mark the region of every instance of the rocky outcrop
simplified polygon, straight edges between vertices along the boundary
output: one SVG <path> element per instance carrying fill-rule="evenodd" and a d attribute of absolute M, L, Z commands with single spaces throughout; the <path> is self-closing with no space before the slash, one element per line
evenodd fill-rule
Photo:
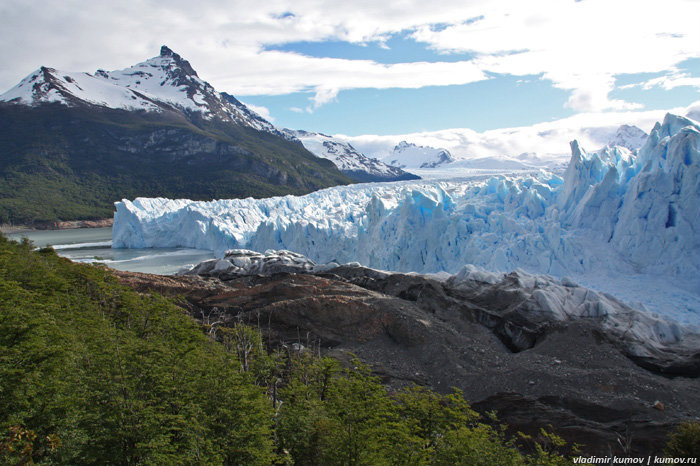
<path fill-rule="evenodd" d="M 321 270 L 316 263 L 302 255 L 289 251 L 270 251 L 264 254 L 253 251 L 251 250 L 229 250 L 222 259 L 212 259 L 202 262 L 183 274 L 207 277 L 214 277 L 223 280 L 229 280 L 239 276 L 263 274 L 268 275 L 280 273 L 306 273 L 316 270 Z"/>
<path fill-rule="evenodd" d="M 651 313 L 634 309 L 610 295 L 594 291 L 578 285 L 569 279 L 558 280 L 545 275 L 530 274 L 520 270 L 507 274 L 490 273 L 469 265 L 442 283 L 422 276 L 383 272 L 353 264 L 340 265 L 333 263 L 320 265 L 299 254 L 289 251 L 268 251 L 264 254 L 248 250 L 229 250 L 222 259 L 211 259 L 195 266 L 185 274 L 217 278 L 226 281 L 241 277 L 261 274 L 269 276 L 281 273 L 302 273 L 342 280 L 369 290 L 406 300 L 443 317 L 447 321 L 459 315 L 488 329 L 513 353 L 530 349 L 559 328 L 581 320 L 590 321 L 598 330 L 600 336 L 616 346 L 620 352 L 642 367 L 662 375 L 694 377 L 700 376 L 700 334 Z"/>
<path fill-rule="evenodd" d="M 271 345 L 296 344 L 349 362 L 355 354 L 392 388 L 418 383 L 445 393 L 458 386 L 479 411 L 497 410 L 501 420 L 519 430 L 536 434 L 539 427 L 547 427 L 572 442 L 584 443 L 584 453 L 650 454 L 659 453 L 668 433 L 682 420 L 697 419 L 697 407 L 700 403 L 700 387 L 692 371 L 686 372 L 677 367 L 673 378 L 658 367 L 648 368 L 633 359 L 600 317 L 551 319 L 556 306 L 538 311 L 532 296 L 562 284 L 527 282 L 527 275 L 504 276 L 500 281 L 473 271 L 444 282 L 418 275 L 393 274 L 352 265 L 317 266 L 292 253 L 269 252 L 262 254 L 238 251 L 198 267 L 208 278 L 194 274 L 166 277 L 117 271 L 121 281 L 140 291 L 185 297 L 184 305 L 194 318 L 220 326 L 245 321 L 260 328 Z M 627 452 L 622 452 L 618 439 L 631 442 Z M 237 269 L 217 265 L 237 262 Z M 684 342 L 690 355 L 693 339 Z M 657 401 L 665 410 L 653 408 Z M 670 359 L 672 343 L 666 347 Z"/>

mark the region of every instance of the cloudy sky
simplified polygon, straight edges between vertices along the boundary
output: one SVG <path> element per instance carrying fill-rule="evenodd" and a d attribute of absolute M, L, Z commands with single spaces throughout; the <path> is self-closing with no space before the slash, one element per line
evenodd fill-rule
<path fill-rule="evenodd" d="M 687 106 L 700 99 L 700 0 L 527 0 L 347 1 L 255 1 L 127 0 L 123 2 L 72 0 L 0 0 L 0 93 L 41 65 L 68 71 L 118 70 L 155 55 L 164 43 L 190 61 L 201 77 L 219 90 L 232 93 L 280 126 L 354 136 L 400 134 L 458 128 L 480 131 L 541 123 L 583 115 L 626 114 Z"/>

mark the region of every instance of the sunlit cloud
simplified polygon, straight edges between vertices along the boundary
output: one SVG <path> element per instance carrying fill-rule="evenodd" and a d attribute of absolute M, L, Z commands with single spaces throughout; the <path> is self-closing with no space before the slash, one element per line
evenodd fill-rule
<path fill-rule="evenodd" d="M 647 90 L 657 86 L 662 88 L 668 90 L 683 86 L 688 86 L 700 88 L 700 77 L 692 77 L 686 73 L 667 76 L 663 76 L 649 80 L 641 84 L 642 88 Z"/>
<path fill-rule="evenodd" d="M 481 68 L 490 71 L 514 75 L 539 74 L 559 88 L 572 91 L 567 106 L 580 111 L 639 108 L 639 104 L 608 99 L 608 94 L 613 90 L 614 75 L 628 73 L 655 72 L 671 69 L 686 58 L 699 56 L 700 32 L 696 19 L 700 14 L 700 3 L 680 0 L 665 3 L 662 9 L 652 2 L 588 0 L 584 2 L 569 2 L 557 0 L 538 0 L 526 2 L 496 2 L 480 20 L 469 23 L 451 25 L 440 30 L 434 30 L 427 26 L 419 27 L 412 36 L 435 49 L 446 52 L 472 52 L 478 54 L 476 61 Z"/>

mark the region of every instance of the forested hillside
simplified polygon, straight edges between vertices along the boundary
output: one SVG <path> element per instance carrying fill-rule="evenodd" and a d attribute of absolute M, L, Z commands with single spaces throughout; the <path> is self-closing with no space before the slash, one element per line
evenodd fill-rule
<path fill-rule="evenodd" d="M 46 104 L 34 107 L 0 103 L 0 224 L 32 224 L 61 220 L 78 220 L 112 217 L 114 202 L 138 196 L 180 198 L 204 200 L 245 197 L 265 197 L 288 194 L 304 194 L 321 188 L 350 182 L 331 162 L 314 156 L 297 143 L 286 140 L 275 134 L 228 122 L 202 119 L 199 115 L 174 112 L 151 113 L 98 108 L 86 106 L 68 107 L 58 104 Z"/>

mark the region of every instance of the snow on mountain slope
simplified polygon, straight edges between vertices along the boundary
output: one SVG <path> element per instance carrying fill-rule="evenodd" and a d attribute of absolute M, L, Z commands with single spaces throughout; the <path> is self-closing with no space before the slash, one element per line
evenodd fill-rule
<path fill-rule="evenodd" d="M 448 150 L 437 148 L 421 146 L 404 141 L 402 141 L 394 147 L 392 153 L 382 159 L 386 163 L 397 167 L 410 169 L 413 168 L 434 168 L 452 162 L 454 159 Z"/>
<path fill-rule="evenodd" d="M 300 130 L 285 129 L 281 130 L 289 137 L 299 139 L 305 148 L 318 157 L 330 160 L 342 171 L 351 176 L 355 174 L 369 178 L 367 181 L 393 181 L 419 178 L 404 171 L 400 168 L 388 165 L 375 159 L 370 158 L 359 152 L 350 144 L 336 139 L 328 135 Z"/>
<path fill-rule="evenodd" d="M 0 96 L 0 101 L 33 106 L 45 103 L 58 103 L 69 106 L 86 105 L 127 110 L 143 110 L 151 112 L 176 111 L 202 115 L 206 119 L 218 119 L 281 135 L 273 125 L 250 110 L 232 96 L 219 92 L 200 78 L 188 62 L 164 45 L 158 56 L 122 70 L 112 71 L 99 70 L 93 75 L 86 73 L 70 73 L 43 67 L 27 76 L 17 85 Z"/>
<path fill-rule="evenodd" d="M 50 68 L 42 67 L 26 77 L 17 85 L 0 96 L 0 101 L 28 105 L 38 105 L 44 103 L 57 103 L 72 106 L 80 102 L 100 106 L 119 109 L 136 110 L 159 111 L 160 107 L 153 99 L 129 89 L 114 85 L 108 82 L 104 82 L 87 73 L 69 73 Z"/>
<path fill-rule="evenodd" d="M 117 203 L 113 236 L 114 247 L 192 247 L 215 250 L 219 256 L 229 249 L 286 249 L 300 253 L 319 263 L 356 261 L 374 268 L 402 271 L 433 272 L 455 272 L 468 263 L 494 271 L 509 271 L 520 267 L 529 272 L 571 277 L 587 286 L 616 294 L 621 299 L 641 302 L 650 308 L 686 323 L 700 324 L 700 167 L 700 124 L 668 114 L 662 125 L 656 125 L 638 156 L 621 147 L 588 154 L 573 142 L 571 160 L 564 178 L 545 172 L 515 176 L 477 177 L 468 182 L 407 182 L 331 188 L 300 197 L 193 202 L 188 200 L 142 199 Z"/>
<path fill-rule="evenodd" d="M 640 149 L 646 141 L 648 135 L 641 129 L 633 125 L 621 125 L 618 129 L 615 135 L 606 145 L 610 147 L 617 146 L 626 148 L 632 151 Z"/>

